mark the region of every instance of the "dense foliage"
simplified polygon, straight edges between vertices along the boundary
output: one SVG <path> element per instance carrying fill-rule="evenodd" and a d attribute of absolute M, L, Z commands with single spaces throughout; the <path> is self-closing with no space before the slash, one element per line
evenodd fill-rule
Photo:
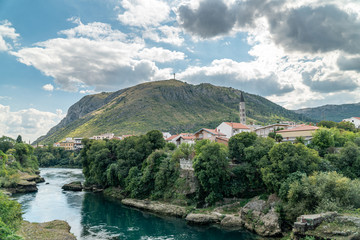
<path fill-rule="evenodd" d="M 13 200 L 11 200 L 5 195 L 1 193 L 0 194 L 0 239 L 5 240 L 14 240 L 23 239 L 19 237 L 14 233 L 19 229 L 22 221 L 22 214 L 21 207 L 19 203 Z"/>
<path fill-rule="evenodd" d="M 35 148 L 34 153 L 38 160 L 40 168 L 41 167 L 55 167 L 53 166 L 60 167 L 81 167 L 81 160 L 80 162 L 78 151 L 68 151 L 61 147 L 54 147 L 50 145 L 49 146 L 41 148 Z"/>
<path fill-rule="evenodd" d="M 0 146 L 7 152 L 0 151 L 0 187 L 4 187 L 8 188 L 10 187 L 14 187 L 19 180 L 20 182 L 20 172 L 34 173 L 38 168 L 38 162 L 36 157 L 34 154 L 34 148 L 27 144 L 21 142 L 17 142 L 13 139 L 8 137 L 3 136 L 0 140 Z M 21 140 L 21 136 L 17 138 Z"/>
<path fill-rule="evenodd" d="M 314 213 L 327 210 L 335 210 L 339 211 L 359 207 L 355 199 L 359 197 L 360 157 L 360 139 L 357 133 L 335 128 L 322 128 L 315 133 L 313 142 L 307 147 L 303 138 L 296 139 L 295 143 L 285 142 L 278 142 L 274 139 L 269 137 L 265 138 L 259 137 L 255 134 L 246 132 L 235 135 L 230 139 L 228 147 L 222 144 L 205 140 L 198 141 L 193 145 L 184 143 L 178 146 L 165 143 L 159 131 L 151 131 L 145 135 L 130 137 L 123 140 L 98 141 L 84 140 L 84 148 L 80 153 L 87 184 L 93 184 L 103 187 L 117 187 L 121 189 L 123 195 L 134 198 L 173 201 L 179 204 L 202 206 L 214 205 L 226 198 L 248 198 L 265 193 L 276 193 L 282 200 L 281 206 L 287 214 L 286 219 L 292 221 L 296 215 L 306 213 Z M 191 160 L 193 165 L 195 181 L 195 191 L 189 191 L 190 187 L 187 183 L 186 174 L 180 167 L 180 161 Z"/>

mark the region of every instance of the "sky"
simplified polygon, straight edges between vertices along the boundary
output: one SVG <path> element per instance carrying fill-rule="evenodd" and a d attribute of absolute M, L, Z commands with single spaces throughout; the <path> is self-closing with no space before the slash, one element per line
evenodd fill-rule
<path fill-rule="evenodd" d="M 359 86 L 360 66 L 360 1 L 354 0 L 122 0 L 0 0 L 0 135 L 15 137 L 20 133 L 26 141 L 34 141 L 64 118 L 69 107 L 86 95 L 106 91 L 114 91 L 146 82 L 170 79 L 176 72 L 176 79 L 192 84 L 209 83 L 219 86 L 231 87 L 262 96 L 288 109 L 295 109 L 333 104 L 355 103 L 360 102 Z"/>

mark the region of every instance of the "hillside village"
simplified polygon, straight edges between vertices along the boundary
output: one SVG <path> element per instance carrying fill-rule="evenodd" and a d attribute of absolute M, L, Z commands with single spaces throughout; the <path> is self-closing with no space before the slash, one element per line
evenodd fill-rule
<path fill-rule="evenodd" d="M 243 132 L 255 132 L 260 137 L 268 137 L 271 132 L 281 136 L 277 141 L 286 142 L 295 142 L 296 139 L 301 137 L 305 145 L 310 144 L 313 134 L 319 127 L 311 125 L 302 124 L 298 124 L 294 122 L 286 121 L 272 124 L 264 126 L 252 124 L 247 124 L 246 113 L 246 103 L 243 95 L 241 95 L 239 106 L 239 111 L 240 123 L 234 122 L 223 122 L 216 127 L 215 129 L 203 128 L 194 133 L 181 133 L 172 135 L 168 132 L 163 132 L 163 136 L 166 142 L 170 142 L 178 146 L 183 143 L 194 144 L 196 140 L 208 139 L 208 140 L 228 145 L 229 139 L 236 134 Z M 83 148 L 82 142 L 83 137 L 76 137 L 74 138 L 67 138 L 63 141 L 54 143 L 53 147 L 60 147 L 70 151 L 79 150 Z M 108 140 L 113 139 L 122 140 L 127 137 L 134 136 L 132 135 L 126 135 L 116 136 L 112 133 L 105 133 L 100 135 L 95 135 L 89 138 L 93 140 Z M 353 123 L 357 129 L 360 127 L 360 117 L 351 117 L 342 121 Z M 37 147 L 42 147 L 42 145 L 37 145 Z"/>

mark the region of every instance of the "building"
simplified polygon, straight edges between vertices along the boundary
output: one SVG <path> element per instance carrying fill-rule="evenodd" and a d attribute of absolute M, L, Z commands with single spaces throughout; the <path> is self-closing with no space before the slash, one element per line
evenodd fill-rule
<path fill-rule="evenodd" d="M 192 138 L 194 138 L 194 134 L 188 133 L 182 133 L 174 135 L 173 135 L 166 139 L 164 140 L 167 142 L 171 142 L 177 145 L 177 146 L 181 144 L 183 142 L 188 142 L 193 141 L 194 143 L 196 139 L 191 140 L 193 139 Z M 179 139 L 180 137 L 185 137 L 183 138 L 182 139 L 182 140 Z M 189 138 L 190 136 L 191 138 Z"/>
<path fill-rule="evenodd" d="M 253 130 L 258 136 L 263 137 L 268 137 L 269 133 L 285 129 L 293 128 L 295 127 L 294 125 L 284 124 L 273 124 L 271 125 L 263 126 L 255 129 Z"/>
<path fill-rule="evenodd" d="M 95 136 L 90 137 L 90 139 L 96 140 L 100 140 L 109 139 L 109 140 L 113 138 L 114 138 L 114 134 L 112 133 L 106 133 L 104 134 L 103 134 Z"/>
<path fill-rule="evenodd" d="M 245 102 L 242 91 L 240 97 L 239 109 L 240 119 L 240 123 L 246 125 L 246 115 Z"/>
<path fill-rule="evenodd" d="M 284 142 L 291 141 L 289 142 L 294 142 L 297 137 L 303 137 L 305 141 L 305 144 L 309 144 L 312 138 L 313 133 L 319 128 L 315 126 L 303 125 L 299 125 L 299 126 L 292 128 L 288 129 L 280 130 L 275 133 L 280 134 L 281 134 Z"/>
<path fill-rule="evenodd" d="M 82 142 L 82 138 L 74 138 L 74 149 L 77 150 L 78 149 L 82 149 L 83 147 Z"/>
<path fill-rule="evenodd" d="M 196 139 L 199 140 L 207 139 L 211 141 L 216 141 L 216 138 L 219 137 L 226 137 L 226 134 L 220 132 L 216 129 L 211 129 L 203 128 L 201 129 L 195 133 L 194 134 Z"/>
<path fill-rule="evenodd" d="M 251 130 L 249 127 L 241 123 L 223 122 L 216 128 L 219 132 L 225 134 L 226 138 L 230 138 L 235 135 L 242 132 L 250 132 Z"/>
<path fill-rule="evenodd" d="M 349 122 L 353 123 L 355 126 L 355 128 L 359 128 L 360 126 L 360 117 L 352 117 L 348 119 L 344 119 L 341 121 Z"/>
<path fill-rule="evenodd" d="M 179 145 L 183 143 L 194 144 L 195 144 L 196 139 L 194 135 L 192 134 L 188 134 L 190 135 L 181 135 L 177 137 L 175 141 L 176 141 L 176 145 Z"/>
<path fill-rule="evenodd" d="M 62 147 L 66 150 L 68 151 L 72 151 L 76 149 L 74 147 L 75 141 L 71 138 L 66 138 L 66 140 L 65 141 L 61 141 L 60 143 L 60 147 Z"/>
<path fill-rule="evenodd" d="M 168 132 L 162 132 L 163 136 L 165 140 L 170 137 L 171 137 L 171 134 Z"/>

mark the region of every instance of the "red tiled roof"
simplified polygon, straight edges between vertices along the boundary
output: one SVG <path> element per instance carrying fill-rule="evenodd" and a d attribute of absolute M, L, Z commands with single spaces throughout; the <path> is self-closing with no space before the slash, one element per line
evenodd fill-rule
<path fill-rule="evenodd" d="M 216 139 L 218 139 L 228 142 L 229 140 L 229 138 L 223 137 L 216 137 Z"/>
<path fill-rule="evenodd" d="M 179 137 L 185 140 L 192 140 L 196 139 L 194 135 L 190 136 L 181 136 Z"/>
<path fill-rule="evenodd" d="M 170 137 L 166 139 L 166 141 L 170 141 L 179 136 L 180 135 L 174 135 L 170 136 Z"/>
<path fill-rule="evenodd" d="M 278 133 L 287 132 L 302 131 L 310 131 L 319 129 L 319 127 L 306 125 L 300 125 L 300 126 L 290 129 L 288 129 L 276 131 Z"/>
<path fill-rule="evenodd" d="M 360 120 L 360 117 L 352 117 L 359 120 Z"/>
<path fill-rule="evenodd" d="M 235 123 L 229 122 L 225 122 L 225 123 L 235 129 L 250 129 L 249 127 L 241 123 Z"/>
<path fill-rule="evenodd" d="M 204 128 L 201 130 L 204 130 L 214 135 L 222 136 L 226 136 L 226 134 L 224 134 L 220 132 L 219 132 L 215 129 L 210 129 Z"/>

